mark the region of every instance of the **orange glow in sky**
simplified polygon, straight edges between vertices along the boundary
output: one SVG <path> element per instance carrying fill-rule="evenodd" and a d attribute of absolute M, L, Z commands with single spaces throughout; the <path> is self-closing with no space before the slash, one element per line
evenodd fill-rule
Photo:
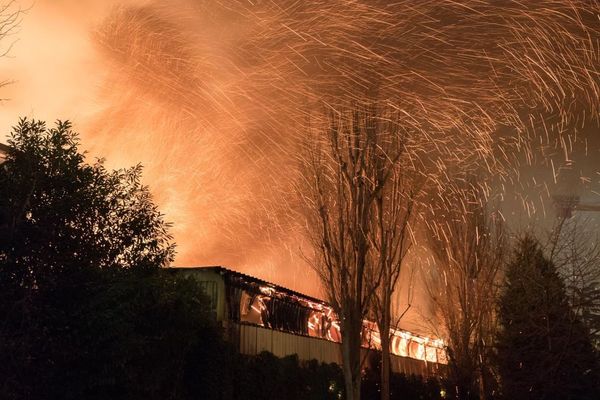
<path fill-rule="evenodd" d="M 515 2 L 511 8 L 494 9 L 494 2 L 473 2 L 473 9 L 449 1 L 440 12 L 438 1 L 398 1 L 388 7 L 388 2 L 352 2 L 341 0 L 287 2 L 220 0 L 202 2 L 195 0 L 19 0 L 16 4 L 27 10 L 18 31 L 0 44 L 15 43 L 8 56 L 0 59 L 0 81 L 13 81 L 0 90 L 0 142 L 21 116 L 45 120 L 71 119 L 91 157 L 103 157 L 112 169 L 143 163 L 144 176 L 167 220 L 172 222 L 179 266 L 221 265 L 323 298 L 314 274 L 302 257 L 309 251 L 290 210 L 294 209 L 293 185 L 297 177 L 293 158 L 314 104 L 358 97 L 375 78 L 381 80 L 377 95 L 392 101 L 411 129 L 446 140 L 443 150 L 462 168 L 504 168 L 503 173 L 490 173 L 505 202 L 505 216 L 523 225 L 535 218 L 552 219 L 550 198 L 565 170 L 572 174 L 567 188 L 591 202 L 600 199 L 600 136 L 598 132 L 599 54 L 595 42 L 578 41 L 581 26 L 566 26 L 570 10 L 554 12 L 540 2 Z M 418 265 L 427 257 L 414 251 L 411 265 Z M 524 130 L 529 122 L 537 124 L 530 136 Z M 414 297 L 422 298 L 422 286 L 416 283 Z"/>

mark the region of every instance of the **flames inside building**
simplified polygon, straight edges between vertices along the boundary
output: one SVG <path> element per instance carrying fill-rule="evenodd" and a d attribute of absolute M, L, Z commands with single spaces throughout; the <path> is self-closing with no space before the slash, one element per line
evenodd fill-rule
<path fill-rule="evenodd" d="M 250 276 L 220 267 L 205 267 L 203 268 L 173 268 L 179 272 L 192 276 L 199 281 L 210 298 L 215 317 L 223 326 L 230 340 L 238 346 L 241 353 L 248 354 L 256 354 L 262 351 L 270 351 L 279 357 L 297 353 L 299 358 L 307 360 L 314 358 L 320 361 L 341 363 L 339 347 L 341 336 L 339 320 L 330 305 L 322 301 Z M 447 363 L 443 342 L 439 339 L 433 339 L 419 336 L 403 330 L 392 330 L 391 340 L 392 366 L 395 371 L 425 375 L 436 373 L 439 366 Z M 372 351 L 381 350 L 380 334 L 375 323 L 371 321 L 363 321 L 363 351 Z"/>

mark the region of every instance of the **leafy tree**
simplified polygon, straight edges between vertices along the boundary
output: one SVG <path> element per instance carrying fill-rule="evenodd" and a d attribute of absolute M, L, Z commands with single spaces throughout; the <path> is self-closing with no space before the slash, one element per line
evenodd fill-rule
<path fill-rule="evenodd" d="M 170 242 L 171 237 L 167 231 L 168 227 L 151 198 L 148 188 L 141 184 L 141 165 L 117 171 L 107 171 L 101 159 L 91 166 L 85 162 L 85 154 L 78 150 L 79 141 L 69 122 L 58 122 L 55 128 L 47 129 L 44 122 L 21 119 L 8 140 L 10 150 L 0 172 L 0 209 L 2 210 L 0 260 L 12 268 L 11 275 L 2 274 L 19 283 L 23 288 L 44 287 L 57 273 L 72 272 L 76 269 L 117 267 L 122 268 L 136 267 L 155 268 L 168 265 L 174 254 L 174 247 Z"/>
<path fill-rule="evenodd" d="M 192 343 L 190 332 L 205 323 L 182 314 L 199 308 L 201 291 L 174 289 L 184 284 L 152 273 L 171 262 L 174 252 L 166 222 L 152 201 L 148 188 L 141 184 L 141 166 L 109 172 L 100 160 L 91 165 L 85 162 L 85 154 L 78 150 L 79 141 L 69 122 L 58 122 L 55 128 L 47 129 L 44 122 L 21 119 L 9 137 L 9 149 L 5 162 L 0 165 L 0 391 L 10 398 L 79 398 L 84 390 L 95 387 L 125 388 L 145 377 L 144 387 L 152 388 L 165 380 L 146 372 L 137 377 L 130 375 L 140 372 L 131 365 L 137 363 L 140 368 L 161 360 L 181 360 L 181 349 L 165 336 L 170 334 L 185 345 Z"/>
<path fill-rule="evenodd" d="M 502 328 L 498 336 L 498 361 L 504 397 L 514 400 L 525 399 L 598 399 L 598 360 L 590 341 L 589 334 L 570 307 L 564 285 L 559 276 L 554 265 L 544 255 L 537 241 L 530 237 L 526 237 L 520 240 L 506 272 L 506 281 L 499 305 L 499 321 Z"/>

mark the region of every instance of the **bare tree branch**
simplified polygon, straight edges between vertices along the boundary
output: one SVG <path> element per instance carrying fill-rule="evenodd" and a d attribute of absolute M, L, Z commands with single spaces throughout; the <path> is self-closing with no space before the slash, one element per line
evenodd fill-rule
<path fill-rule="evenodd" d="M 490 343 L 495 329 L 495 303 L 498 293 L 498 281 L 504 253 L 504 237 L 500 220 L 487 206 L 487 188 L 478 183 L 480 179 L 466 175 L 458 175 L 444 185 L 431 209 L 427 222 L 429 245 L 434 257 L 434 264 L 427 277 L 427 290 L 436 308 L 437 320 L 442 323 L 447 341 L 450 373 L 458 392 L 458 398 L 468 398 L 477 392 L 482 399 L 488 390 L 486 377 Z"/>
<path fill-rule="evenodd" d="M 358 399 L 360 392 L 361 368 L 365 360 L 360 355 L 361 344 L 370 339 L 369 328 L 364 326 L 364 320 L 372 306 L 384 274 L 382 265 L 390 265 L 398 269 L 408 246 L 406 240 L 409 220 L 412 210 L 411 193 L 400 190 L 406 176 L 399 169 L 404 151 L 406 136 L 393 112 L 370 105 L 357 105 L 352 108 L 339 111 L 332 109 L 327 112 L 322 124 L 306 141 L 299 160 L 304 179 L 298 190 L 306 215 L 306 228 L 316 253 L 311 263 L 327 292 L 328 300 L 341 320 L 342 348 L 347 399 Z M 386 279 L 397 283 L 398 275 L 393 268 Z"/>
<path fill-rule="evenodd" d="M 8 56 L 17 39 L 10 40 L 18 31 L 25 10 L 18 6 L 15 0 L 12 0 L 4 3 L 0 3 L 0 57 L 4 57 Z M 9 84 L 13 82 L 11 81 L 0 77 L 0 88 Z M 0 98 L 0 102 L 7 99 Z"/>

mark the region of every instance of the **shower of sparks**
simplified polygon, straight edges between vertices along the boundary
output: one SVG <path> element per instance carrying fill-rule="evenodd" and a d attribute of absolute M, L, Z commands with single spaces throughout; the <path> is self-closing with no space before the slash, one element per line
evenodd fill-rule
<path fill-rule="evenodd" d="M 96 153 L 133 162 L 143 160 L 147 167 L 146 176 L 169 220 L 174 221 L 174 234 L 179 246 L 178 264 L 225 264 L 315 294 L 315 286 L 296 265 L 305 265 L 298 254 L 304 240 L 290 210 L 297 206 L 292 191 L 298 175 L 294 156 L 308 131 L 322 122 L 324 108 L 340 108 L 363 100 L 367 94 L 396 112 L 402 125 L 415 134 L 410 156 L 412 166 L 438 185 L 448 185 L 456 171 L 479 171 L 486 193 L 509 197 L 506 187 L 521 193 L 546 185 L 522 176 L 529 167 L 565 165 L 586 140 L 586 128 L 598 126 L 600 99 L 600 4 L 595 0 L 543 0 L 532 2 L 468 0 L 462 1 L 380 1 L 336 0 L 326 1 L 199 1 L 137 2 L 111 10 L 91 35 L 108 73 L 97 102 L 105 107 L 82 131 Z M 526 213 L 540 212 L 539 196 L 524 194 L 521 200 Z"/>

